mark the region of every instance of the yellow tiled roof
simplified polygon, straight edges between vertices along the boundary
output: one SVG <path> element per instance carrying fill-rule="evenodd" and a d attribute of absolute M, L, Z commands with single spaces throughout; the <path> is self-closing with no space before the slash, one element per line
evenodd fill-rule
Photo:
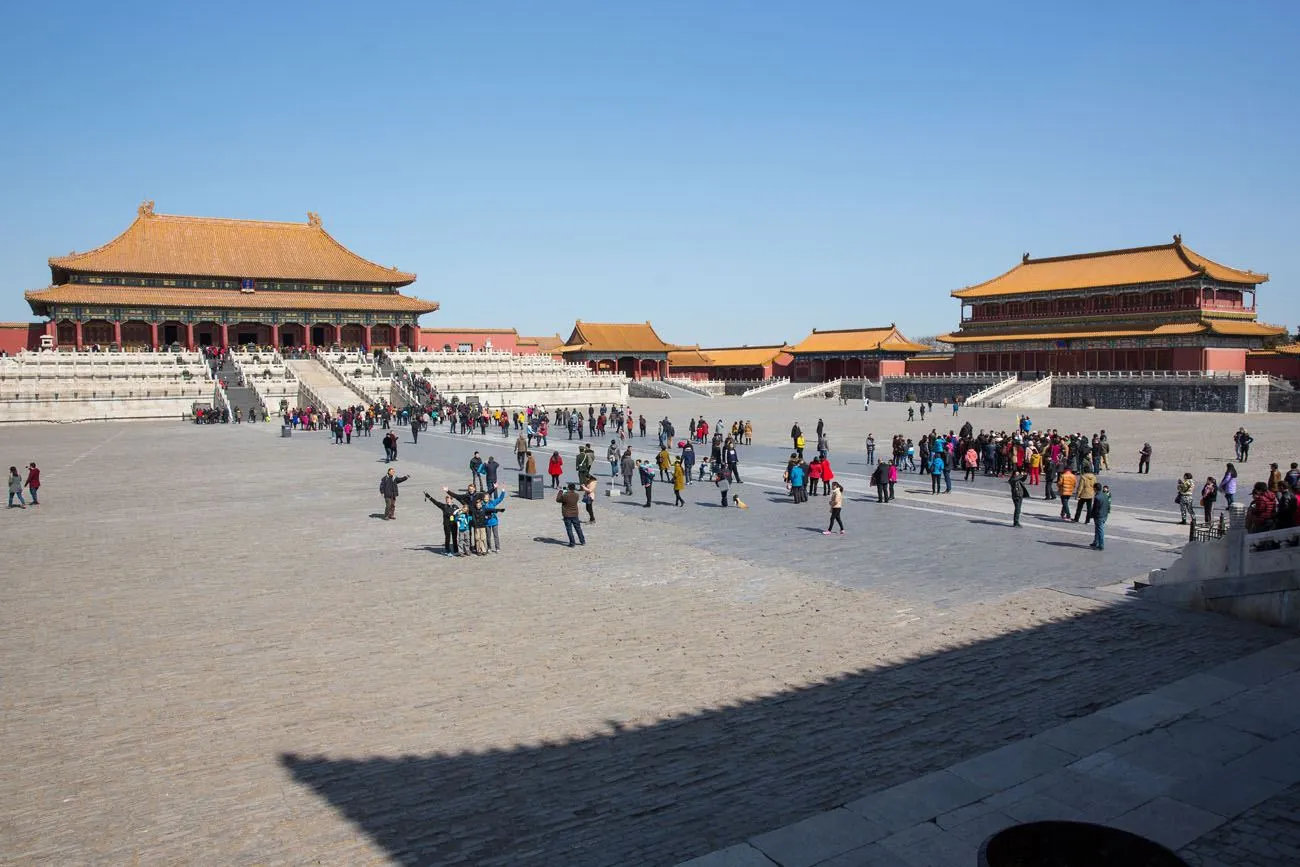
<path fill-rule="evenodd" d="M 527 345 L 537 345 L 540 352 L 552 352 L 557 350 L 564 345 L 564 340 L 559 334 L 551 336 L 520 336 L 517 341 L 518 344 Z"/>
<path fill-rule="evenodd" d="M 1277 346 L 1270 349 L 1253 350 L 1249 354 L 1253 355 L 1258 354 L 1271 354 L 1300 355 L 1300 342 Z"/>
<path fill-rule="evenodd" d="M 1183 246 L 1181 236 L 1175 235 L 1173 244 L 1039 259 L 1025 257 L 1022 263 L 997 278 L 950 293 L 957 298 L 982 298 L 1050 291 L 1177 281 L 1204 274 L 1221 281 L 1254 285 L 1268 281 L 1268 275 L 1231 268 L 1208 259 Z"/>
<path fill-rule="evenodd" d="M 678 347 L 663 343 L 648 320 L 644 323 L 590 323 L 578 319 L 570 336 L 560 351 L 565 352 L 644 352 L 665 353 Z"/>
<path fill-rule="evenodd" d="M 878 328 L 820 331 L 816 329 L 800 343 L 788 349 L 792 353 L 862 352 L 869 351 L 918 352 L 928 351 L 930 347 L 908 341 L 892 323 L 889 327 Z"/>
<path fill-rule="evenodd" d="M 26 300 L 33 305 L 54 303 L 105 306 L 242 309 L 283 309 L 373 311 L 416 313 L 429 313 L 438 309 L 438 303 L 393 293 L 294 292 L 266 291 L 248 293 L 232 290 L 108 286 L 76 284 L 65 284 L 24 293 Z"/>
<path fill-rule="evenodd" d="M 786 344 L 779 345 L 703 348 L 700 351 L 711 360 L 713 366 L 724 367 L 740 367 L 765 366 L 790 349 Z"/>
<path fill-rule="evenodd" d="M 671 351 L 667 354 L 670 366 L 690 368 L 712 366 L 714 362 L 697 347 L 689 347 Z"/>
<path fill-rule="evenodd" d="M 998 333 L 956 333 L 939 336 L 939 340 L 952 343 L 990 342 L 1013 342 L 1020 341 L 1144 337 L 1211 333 L 1238 336 L 1273 336 L 1285 332 L 1284 328 L 1253 322 L 1215 319 L 1184 323 L 1173 323 L 1145 328 L 1030 332 L 1006 334 Z"/>
<path fill-rule="evenodd" d="M 402 286 L 413 282 L 417 275 L 385 267 L 360 257 L 337 241 L 323 229 L 318 215 L 309 214 L 307 223 L 276 222 L 154 214 L 152 201 L 140 206 L 137 218 L 120 236 L 93 250 L 49 259 L 51 269 L 95 273 L 334 281 Z"/>

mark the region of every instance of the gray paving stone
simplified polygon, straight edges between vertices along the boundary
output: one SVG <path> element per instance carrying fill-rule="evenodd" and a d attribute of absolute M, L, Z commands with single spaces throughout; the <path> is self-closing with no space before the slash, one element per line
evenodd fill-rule
<path fill-rule="evenodd" d="M 1182 719 L 1162 730 L 1164 736 L 1168 738 L 1176 748 L 1185 752 L 1211 761 L 1224 763 L 1259 748 L 1266 743 L 1265 739 L 1239 730 L 1222 721 L 1210 721 L 1190 719 Z"/>
<path fill-rule="evenodd" d="M 1254 654 L 1210 669 L 1204 674 L 1214 677 L 1238 682 L 1248 687 L 1260 686 L 1290 674 L 1296 670 L 1296 666 L 1288 655 L 1264 655 Z"/>
<path fill-rule="evenodd" d="M 1081 760 L 1069 766 L 1069 770 L 1098 781 L 1149 799 L 1168 792 L 1178 782 L 1178 778 L 1134 763 L 1131 756 L 1116 756 L 1103 751 Z"/>
<path fill-rule="evenodd" d="M 742 843 L 709 853 L 682 863 L 678 867 L 774 867 L 775 863 L 760 851 L 747 843 Z"/>
<path fill-rule="evenodd" d="M 1089 821 L 1091 817 L 1082 810 L 1042 794 L 1027 795 L 1023 800 L 1004 806 L 1000 811 L 1022 823 L 1053 820 L 1060 821 Z"/>
<path fill-rule="evenodd" d="M 1142 729 L 1148 728 L 1172 721 L 1186 715 L 1195 709 L 1191 704 L 1150 694 L 1145 694 L 1101 710 L 1099 715 Z"/>
<path fill-rule="evenodd" d="M 1201 808 L 1225 817 L 1233 817 L 1267 800 L 1287 788 L 1285 783 L 1262 776 L 1248 774 L 1239 769 L 1224 768 L 1205 775 L 1178 783 L 1169 791 L 1169 796 L 1180 802 Z"/>
<path fill-rule="evenodd" d="M 974 863 L 979 845 L 940 829 L 934 822 L 924 822 L 881 840 L 881 847 L 894 854 L 909 867 L 948 867 L 955 864 Z"/>
<path fill-rule="evenodd" d="M 1129 811 L 1150 800 L 1152 796 L 1133 790 L 1122 783 L 1068 769 L 1052 772 L 1050 781 L 1040 790 L 1043 796 L 1077 810 L 1091 821 L 1103 822 Z"/>
<path fill-rule="evenodd" d="M 877 841 L 887 833 L 883 826 L 847 809 L 837 809 L 818 814 L 783 828 L 751 838 L 748 842 L 782 867 L 808 867 L 828 858 Z"/>
<path fill-rule="evenodd" d="M 850 851 L 818 863 L 815 867 L 912 867 L 908 863 L 901 859 L 898 855 L 879 844 L 875 843 L 868 846 Z"/>
<path fill-rule="evenodd" d="M 1098 714 L 1091 714 L 1040 733 L 1035 739 L 1076 756 L 1082 757 L 1110 746 L 1140 733 L 1143 728 Z"/>
<path fill-rule="evenodd" d="M 990 791 L 1008 788 L 1052 770 L 1065 766 L 1076 758 L 1073 754 L 1043 743 L 1028 739 L 1001 748 L 950 767 L 950 772 Z"/>
<path fill-rule="evenodd" d="M 1174 850 L 1180 849 L 1199 837 L 1213 830 L 1226 820 L 1223 816 L 1162 796 L 1116 818 L 1111 824 L 1115 827 L 1134 832 Z"/>
<path fill-rule="evenodd" d="M 1229 771 L 1243 773 L 1249 776 L 1260 776 L 1289 785 L 1300 782 L 1300 734 L 1293 734 L 1268 744 L 1229 763 L 1225 766 Z"/>
<path fill-rule="evenodd" d="M 846 804 L 845 808 L 877 823 L 890 831 L 899 831 L 979 800 L 988 794 L 990 790 L 943 769 Z"/>
<path fill-rule="evenodd" d="M 1246 689 L 1245 685 L 1237 681 L 1214 676 L 1210 674 L 1200 673 L 1182 679 L 1156 690 L 1151 694 L 1199 709 L 1211 705 Z"/>

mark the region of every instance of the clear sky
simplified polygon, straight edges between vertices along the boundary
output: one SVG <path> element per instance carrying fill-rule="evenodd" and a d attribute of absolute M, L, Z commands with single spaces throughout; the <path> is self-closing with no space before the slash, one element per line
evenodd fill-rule
<path fill-rule="evenodd" d="M 948 292 L 1002 273 L 1021 258 L 1168 242 L 1175 231 L 1204 256 L 1273 275 L 1259 293 L 1261 319 L 1295 328 L 1300 322 L 1300 51 L 1300 4 L 1293 2 L 884 3 L 852 2 L 290 2 L 10 3 L 0 40 L 0 320 L 30 320 L 22 292 L 49 284 L 47 257 L 104 244 L 127 226 L 144 198 L 166 213 L 298 221 L 316 210 L 334 237 L 365 257 L 420 274 L 410 292 L 442 303 L 423 325 L 512 326 L 527 334 L 567 333 L 573 321 L 653 321 L 666 341 L 710 345 L 798 341 L 810 330 L 897 323 L 911 337 L 954 328 L 960 308 Z"/>

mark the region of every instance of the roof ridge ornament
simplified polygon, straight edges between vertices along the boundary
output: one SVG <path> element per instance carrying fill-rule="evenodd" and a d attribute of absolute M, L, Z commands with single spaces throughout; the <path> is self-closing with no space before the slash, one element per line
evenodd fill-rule
<path fill-rule="evenodd" d="M 155 202 L 152 200 L 144 200 L 138 207 L 138 217 L 151 217 L 155 215 Z"/>
<path fill-rule="evenodd" d="M 1022 256 L 1022 264 L 1027 264 L 1030 258 L 1030 252 L 1024 252 Z"/>
<path fill-rule="evenodd" d="M 1182 239 L 1181 234 L 1175 233 L 1173 236 L 1173 243 L 1176 245 L 1181 245 Z"/>
<path fill-rule="evenodd" d="M 322 222 L 318 213 L 307 211 L 308 225 L 313 228 L 322 228 Z"/>

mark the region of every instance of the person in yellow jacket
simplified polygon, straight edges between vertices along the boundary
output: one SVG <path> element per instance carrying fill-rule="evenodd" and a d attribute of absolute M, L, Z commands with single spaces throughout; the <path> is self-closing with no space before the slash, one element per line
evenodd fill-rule
<path fill-rule="evenodd" d="M 1077 478 L 1069 466 L 1065 464 L 1058 479 L 1058 486 L 1061 503 L 1060 519 L 1065 520 L 1071 520 L 1069 502 L 1077 486 Z"/>
<path fill-rule="evenodd" d="M 656 458 L 656 463 L 660 473 L 660 480 L 665 481 L 669 481 L 671 477 L 672 458 L 666 446 L 662 446 Z"/>
<path fill-rule="evenodd" d="M 801 432 L 795 439 L 794 442 L 797 455 L 802 461 L 806 441 Z"/>
<path fill-rule="evenodd" d="M 685 506 L 681 493 L 686 484 L 686 477 L 684 468 L 680 456 L 674 460 L 672 471 L 672 483 L 675 499 L 675 506 Z"/>
<path fill-rule="evenodd" d="M 1097 478 L 1088 468 L 1079 478 L 1077 501 L 1073 521 L 1078 523 L 1080 515 L 1084 514 L 1084 524 L 1090 522 L 1092 518 L 1092 509 L 1097 488 Z"/>

